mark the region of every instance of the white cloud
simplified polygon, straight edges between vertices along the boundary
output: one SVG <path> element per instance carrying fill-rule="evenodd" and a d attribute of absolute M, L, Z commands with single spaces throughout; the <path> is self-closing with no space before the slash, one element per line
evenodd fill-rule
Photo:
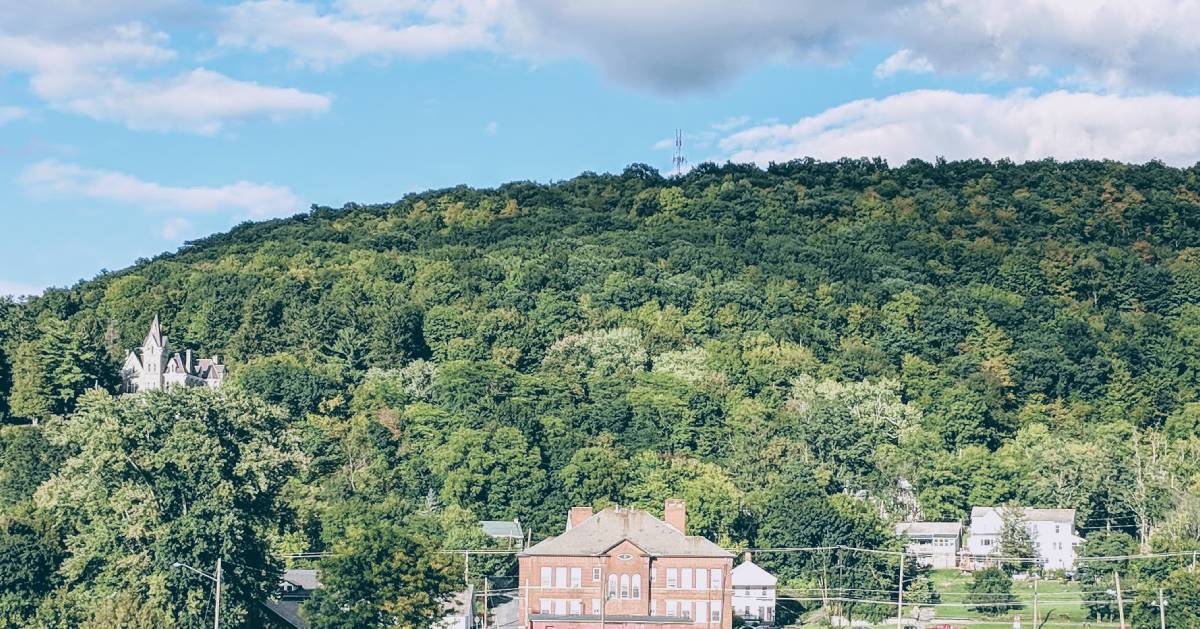
<path fill-rule="evenodd" d="M 90 35 L 73 36 L 65 41 L 38 35 L 16 35 L 0 30 L 0 68 L 31 73 L 37 79 L 53 82 L 60 77 L 83 74 L 126 65 L 142 66 L 159 63 L 173 58 L 176 54 L 163 46 L 167 39 L 166 34 L 150 31 L 138 22 L 101 29 Z"/>
<path fill-rule="evenodd" d="M 26 109 L 13 106 L 0 106 L 0 125 L 2 125 L 27 116 L 28 112 Z"/>
<path fill-rule="evenodd" d="M 684 150 L 695 149 L 708 149 L 724 134 L 747 125 L 752 119 L 747 115 L 737 115 L 715 122 L 697 131 L 687 130 L 682 130 L 682 142 Z M 662 151 L 675 149 L 676 138 L 672 136 L 658 140 L 651 146 L 652 150 Z"/>
<path fill-rule="evenodd" d="M 101 85 L 103 89 L 82 89 L 83 83 L 64 86 L 49 97 L 54 106 L 101 120 L 120 122 L 133 129 L 150 130 L 179 130 L 207 134 L 215 133 L 229 122 L 259 116 L 279 120 L 292 115 L 322 113 L 329 109 L 331 98 L 294 89 L 265 86 L 252 82 L 238 81 L 202 67 L 168 80 L 145 82 L 130 81 L 119 77 L 95 77 L 85 83 Z"/>
<path fill-rule="evenodd" d="M 44 287 L 31 285 L 26 283 L 9 281 L 0 279 L 0 297 L 9 296 L 13 297 L 32 296 L 40 295 L 45 289 Z"/>
<path fill-rule="evenodd" d="M 485 126 L 484 131 L 487 135 L 494 135 L 498 132 L 499 126 L 496 121 L 491 121 Z"/>
<path fill-rule="evenodd" d="M 143 180 L 121 172 L 90 168 L 54 160 L 44 160 L 27 167 L 20 177 L 21 183 L 33 193 L 48 196 L 82 198 L 136 207 L 152 211 L 171 213 L 202 213 L 229 212 L 248 218 L 261 218 L 289 215 L 303 210 L 305 206 L 302 199 L 287 187 L 243 181 L 221 186 L 169 186 Z"/>
<path fill-rule="evenodd" d="M 81 114 L 100 120 L 120 122 L 133 129 L 178 130 L 211 134 L 232 121 L 259 116 L 275 120 L 299 113 L 319 113 L 328 110 L 331 101 L 327 96 L 236 80 L 203 68 L 164 77 L 141 80 L 130 78 L 132 71 L 143 71 L 175 60 L 177 53 L 166 47 L 169 37 L 138 22 L 98 25 L 90 23 L 105 16 L 101 13 L 92 16 L 86 9 L 78 20 L 67 23 L 71 28 L 61 25 L 52 33 L 8 31 L 0 20 L 0 71 L 9 70 L 29 75 L 32 92 L 53 108 Z M 154 3 L 150 0 L 124 0 L 125 9 Z"/>
<path fill-rule="evenodd" d="M 809 156 L 821 159 L 880 155 L 892 163 L 901 163 L 913 157 L 928 160 L 941 156 L 951 159 L 981 157 L 1021 161 L 1051 157 L 1062 159 L 1103 158 L 1142 163 L 1155 158 L 1174 165 L 1191 165 L 1200 160 L 1200 97 L 1166 95 L 1126 96 L 1060 91 L 1039 95 L 1021 92 L 1000 96 L 939 91 L 913 91 L 881 99 L 865 99 L 843 104 L 788 125 L 761 125 L 724 137 L 718 145 L 732 161 L 765 163 Z"/>
<path fill-rule="evenodd" d="M 288 51 L 297 62 L 317 68 L 365 57 L 387 60 L 393 57 L 422 58 L 467 50 L 488 49 L 494 41 L 489 27 L 494 21 L 485 18 L 484 6 L 466 2 L 421 2 L 387 3 L 376 0 L 359 0 L 340 3 L 333 11 L 319 11 L 315 4 L 290 0 L 251 0 L 226 8 L 225 23 L 218 39 L 219 44 L 228 47 L 243 47 L 261 51 L 278 49 Z"/>
<path fill-rule="evenodd" d="M 175 217 L 165 222 L 161 227 L 159 231 L 160 236 L 164 239 L 173 241 L 177 240 L 186 235 L 192 233 L 194 226 L 189 220 L 181 217 Z"/>
<path fill-rule="evenodd" d="M 875 68 L 874 75 L 878 78 L 887 78 L 902 72 L 917 73 L 929 73 L 935 70 L 931 62 L 924 57 L 915 55 L 910 49 L 902 49 L 891 55 Z"/>

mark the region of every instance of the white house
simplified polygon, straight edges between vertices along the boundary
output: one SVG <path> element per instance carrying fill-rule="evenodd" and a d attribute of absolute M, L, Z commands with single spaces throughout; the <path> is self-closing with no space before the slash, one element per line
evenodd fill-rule
<path fill-rule="evenodd" d="M 225 366 L 221 364 L 217 356 L 194 359 L 190 348 L 182 353 L 172 350 L 168 337 L 162 333 L 159 319 L 156 314 L 140 349 L 140 357 L 137 350 L 132 350 L 127 353 L 122 369 L 123 392 L 130 393 L 141 391 L 161 389 L 178 385 L 187 386 L 219 388 L 225 375 Z"/>
<path fill-rule="evenodd" d="M 731 600 L 734 615 L 741 617 L 744 621 L 755 622 L 771 626 L 775 621 L 776 589 L 777 578 L 752 562 L 747 560 L 731 570 L 731 585 L 733 589 Z"/>
<path fill-rule="evenodd" d="M 956 568 L 961 542 L 962 525 L 958 522 L 904 522 L 896 524 L 895 530 L 896 535 L 907 539 L 906 551 L 915 555 L 920 565 L 938 569 Z"/>
<path fill-rule="evenodd" d="M 1076 556 L 1075 546 L 1083 541 L 1074 531 L 1075 509 L 1047 509 L 1021 508 L 1025 520 L 1045 570 L 1067 570 L 1073 568 Z M 976 563 L 988 563 L 988 556 L 1000 556 L 1000 534 L 1003 527 L 1003 508 L 991 507 L 973 507 L 966 550 Z"/>

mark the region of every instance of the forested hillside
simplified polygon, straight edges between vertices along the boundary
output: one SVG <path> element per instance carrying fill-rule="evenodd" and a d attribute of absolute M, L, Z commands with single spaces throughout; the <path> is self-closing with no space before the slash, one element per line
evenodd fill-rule
<path fill-rule="evenodd" d="M 180 575 L 134 587 L 104 562 L 137 555 L 145 575 L 174 574 L 159 538 L 128 542 L 137 512 L 79 508 L 63 497 L 98 489 L 78 479 L 130 440 L 161 459 L 165 441 L 138 442 L 159 427 L 121 431 L 113 423 L 138 411 L 88 389 L 115 390 L 118 363 L 158 313 L 170 338 L 229 364 L 229 413 L 262 419 L 246 438 L 275 449 L 223 449 L 281 487 L 256 480 L 234 460 L 220 468 L 250 486 L 241 534 L 277 552 L 328 551 L 339 557 L 399 546 L 406 552 L 487 544 L 472 525 L 478 519 L 520 519 L 535 539 L 558 533 L 570 505 L 617 503 L 660 511 L 664 497 L 686 498 L 692 530 L 732 547 L 829 545 L 896 546 L 889 521 L 905 517 L 959 520 L 976 504 L 1076 508 L 1081 535 L 1111 527 L 1146 549 L 1200 548 L 1200 169 L 1098 162 L 887 164 L 848 160 L 835 163 L 800 161 L 770 167 L 701 165 L 685 176 L 666 178 L 645 166 L 549 184 L 518 182 L 491 189 L 454 188 L 411 195 L 393 204 L 316 208 L 292 218 L 245 225 L 23 304 L 0 304 L 0 412 L 11 422 L 0 443 L 0 542 L 43 554 L 54 576 L 13 581 L 0 603 L 9 618 L 144 618 Z M 762 555 L 762 563 L 793 584 L 819 579 L 810 557 Z M 312 606 L 314 616 L 336 613 L 348 587 L 334 583 Z M 152 395 L 157 404 L 205 405 L 204 393 Z M 448 555 L 432 554 L 429 573 L 462 575 Z M 105 592 L 129 592 L 129 610 L 114 610 Z M 890 568 L 861 565 L 881 583 L 896 583 Z M 279 569 L 278 559 L 242 558 L 260 571 Z M 194 433 L 221 443 L 220 421 Z M 511 565 L 497 559 L 480 569 L 511 574 Z M 172 544 L 186 546 L 187 528 L 171 528 Z"/>

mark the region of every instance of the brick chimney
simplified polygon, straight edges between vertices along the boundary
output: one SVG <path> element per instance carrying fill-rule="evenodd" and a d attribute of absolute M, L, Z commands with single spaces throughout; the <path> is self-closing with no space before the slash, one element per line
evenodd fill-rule
<path fill-rule="evenodd" d="M 589 518 L 593 516 L 593 509 L 589 506 L 575 506 L 570 509 L 568 518 L 567 531 L 579 525 Z"/>
<path fill-rule="evenodd" d="M 678 499 L 666 499 L 664 505 L 664 521 L 681 532 L 687 535 L 686 522 L 686 504 L 684 500 Z"/>

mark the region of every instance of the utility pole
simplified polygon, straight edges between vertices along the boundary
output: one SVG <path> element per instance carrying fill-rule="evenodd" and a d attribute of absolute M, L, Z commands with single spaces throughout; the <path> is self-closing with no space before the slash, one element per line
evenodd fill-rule
<path fill-rule="evenodd" d="M 484 579 L 484 589 L 482 615 L 482 629 L 487 629 L 488 625 L 488 614 L 489 592 L 489 579 L 485 574 Z"/>
<path fill-rule="evenodd" d="M 466 587 L 470 587 L 469 574 L 469 551 L 464 551 L 464 583 Z"/>
<path fill-rule="evenodd" d="M 1122 590 L 1118 571 L 1114 570 L 1114 576 L 1119 616 L 1119 629 L 1126 629 Z"/>
<path fill-rule="evenodd" d="M 897 616 L 896 623 L 897 629 L 903 629 L 903 604 L 904 582 L 904 569 L 905 557 L 902 552 L 900 556 L 899 569 L 898 594 L 897 609 Z"/>
<path fill-rule="evenodd" d="M 1160 586 L 1158 589 L 1158 601 L 1160 625 L 1160 629 L 1166 629 L 1165 608 L 1166 602 L 1163 594 L 1163 590 Z"/>
<path fill-rule="evenodd" d="M 601 629 L 606 628 L 606 614 L 608 597 L 607 578 L 605 574 L 605 567 L 603 562 L 603 558 L 601 558 L 601 579 L 600 584 L 602 597 L 601 598 Z"/>
<path fill-rule="evenodd" d="M 215 578 L 215 596 L 214 619 L 214 629 L 220 629 L 220 614 L 221 596 L 222 574 L 222 560 L 219 556 L 216 561 Z"/>
<path fill-rule="evenodd" d="M 525 627 L 531 627 L 532 623 L 529 617 L 530 615 L 530 604 L 531 588 L 527 579 L 523 586 L 524 588 L 524 599 L 523 603 L 525 614 L 524 613 L 525 623 Z"/>
<path fill-rule="evenodd" d="M 1034 581 L 1033 604 L 1033 625 L 1034 629 L 1037 629 L 1039 625 L 1038 623 L 1039 619 L 1038 608 L 1038 586 L 1039 578 L 1035 578 Z"/>
<path fill-rule="evenodd" d="M 215 598 L 214 613 L 214 629 L 220 629 L 220 614 L 222 571 L 222 561 L 219 556 L 216 561 L 215 574 L 209 574 L 190 565 L 179 562 L 174 562 L 171 568 L 180 569 L 185 569 L 206 578 L 215 583 L 215 590 L 214 594 Z"/>

